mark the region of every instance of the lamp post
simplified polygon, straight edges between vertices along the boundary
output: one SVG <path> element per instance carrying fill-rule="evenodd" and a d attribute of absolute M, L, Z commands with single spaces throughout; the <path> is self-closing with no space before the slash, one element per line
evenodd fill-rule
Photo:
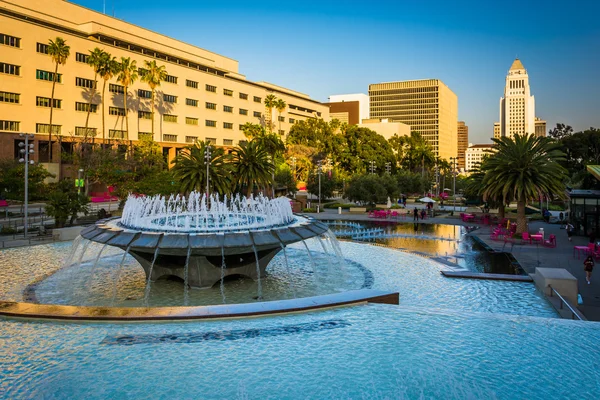
<path fill-rule="evenodd" d="M 391 164 L 392 163 L 388 162 L 385 164 L 386 172 L 389 176 L 391 173 Z"/>
<path fill-rule="evenodd" d="M 317 212 L 320 213 L 321 203 L 321 183 L 322 161 L 318 161 L 318 182 L 319 186 L 318 201 L 318 208 Z"/>
<path fill-rule="evenodd" d="M 457 211 L 456 210 L 455 208 L 456 206 L 456 169 L 457 157 L 450 157 L 451 165 L 452 165 L 453 183 L 453 212 Z"/>
<path fill-rule="evenodd" d="M 375 166 L 375 161 L 371 161 L 369 162 L 370 166 L 370 173 L 373 174 L 374 174 Z"/>
<path fill-rule="evenodd" d="M 291 157 L 292 164 L 293 178 L 294 183 L 296 183 L 297 176 L 296 175 L 296 157 Z M 296 199 L 296 191 L 294 191 L 293 196 L 294 199 Z M 296 185 L 296 189 L 297 191 L 297 187 Z"/>
<path fill-rule="evenodd" d="M 19 152 L 22 156 L 19 160 L 20 163 L 24 163 L 24 236 L 26 239 L 28 232 L 28 168 L 29 164 L 34 164 L 34 160 L 30 160 L 30 155 L 34 154 L 34 144 L 29 142 L 29 140 L 34 138 L 34 134 L 20 134 L 19 136 L 23 138 L 26 141 L 18 143 L 20 148 Z"/>
<path fill-rule="evenodd" d="M 209 168 L 211 160 L 211 147 L 208 143 L 207 145 L 204 153 L 206 168 L 206 193 L 207 199 L 208 201 L 209 191 Z"/>

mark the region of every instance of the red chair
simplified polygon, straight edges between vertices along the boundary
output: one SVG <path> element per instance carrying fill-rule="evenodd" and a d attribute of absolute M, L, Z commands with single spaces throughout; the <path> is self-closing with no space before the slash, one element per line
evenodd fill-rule
<path fill-rule="evenodd" d="M 556 236 L 553 234 L 552 233 L 549 237 L 549 239 L 544 240 L 543 245 L 543 246 L 553 248 L 557 247 L 556 246 Z M 598 256 L 600 256 L 600 254 L 595 254 Z"/>
<path fill-rule="evenodd" d="M 522 240 L 523 242 L 528 241 L 530 245 L 531 243 L 532 245 L 532 239 L 529 233 L 527 232 L 523 232 L 522 235 Z"/>

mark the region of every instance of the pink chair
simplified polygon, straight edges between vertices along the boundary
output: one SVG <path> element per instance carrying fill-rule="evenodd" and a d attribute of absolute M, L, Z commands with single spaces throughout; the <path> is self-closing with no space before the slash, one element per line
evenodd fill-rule
<path fill-rule="evenodd" d="M 543 245 L 543 246 L 553 248 L 557 247 L 556 246 L 556 236 L 553 234 L 551 234 L 547 240 L 544 240 Z M 600 257 L 600 254 L 599 255 Z"/>
<path fill-rule="evenodd" d="M 587 247 L 586 255 L 593 255 L 596 251 L 596 247 L 595 243 L 589 243 Z"/>
<path fill-rule="evenodd" d="M 522 235 L 522 240 L 523 242 L 528 241 L 530 245 L 531 243 L 532 245 L 532 239 L 529 233 L 527 232 L 523 232 Z"/>

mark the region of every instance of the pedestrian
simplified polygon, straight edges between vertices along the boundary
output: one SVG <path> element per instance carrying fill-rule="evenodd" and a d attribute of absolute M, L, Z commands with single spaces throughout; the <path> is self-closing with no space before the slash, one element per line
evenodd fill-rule
<path fill-rule="evenodd" d="M 564 213 L 562 212 L 560 212 L 559 216 L 559 220 L 562 222 L 564 218 Z"/>
<path fill-rule="evenodd" d="M 424 220 L 426 216 L 427 213 L 424 208 L 422 211 L 421 209 L 421 219 Z"/>
<path fill-rule="evenodd" d="M 572 239 L 572 236 L 575 228 L 574 227 L 570 222 L 567 222 L 566 226 L 567 236 L 568 234 L 568 239 L 571 243 Z"/>
<path fill-rule="evenodd" d="M 591 284 L 591 276 L 593 269 L 595 263 L 594 262 L 592 255 L 590 255 L 585 259 L 584 264 L 584 270 L 586 273 L 586 280 L 588 285 Z"/>
<path fill-rule="evenodd" d="M 596 243 L 596 234 L 595 230 L 591 230 L 589 236 L 589 243 Z"/>
<path fill-rule="evenodd" d="M 419 217 L 418 210 L 417 208 L 414 208 L 413 215 L 413 221 L 418 221 Z"/>

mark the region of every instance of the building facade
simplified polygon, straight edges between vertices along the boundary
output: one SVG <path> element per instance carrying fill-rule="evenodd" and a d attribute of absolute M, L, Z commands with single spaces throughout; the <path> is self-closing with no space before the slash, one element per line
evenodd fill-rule
<path fill-rule="evenodd" d="M 329 97 L 330 119 L 337 119 L 350 125 L 354 125 L 362 123 L 362 121 L 369 118 L 369 96 L 361 93 L 357 94 L 333 95 Z"/>
<path fill-rule="evenodd" d="M 410 136 L 411 130 L 410 126 L 402 123 L 396 122 L 391 122 L 386 119 L 381 120 L 377 119 L 365 119 L 357 126 L 367 128 L 377 133 L 382 136 L 387 140 L 391 139 L 394 135 L 401 136 Z"/>
<path fill-rule="evenodd" d="M 493 137 L 496 138 L 500 138 L 501 136 L 501 129 L 500 124 L 499 122 L 495 122 L 494 124 Z"/>
<path fill-rule="evenodd" d="M 466 172 L 470 172 L 474 170 L 482 161 L 485 155 L 489 154 L 490 152 L 494 150 L 494 145 L 490 144 L 474 144 L 470 143 L 468 148 L 466 149 L 465 156 L 466 168 Z"/>
<path fill-rule="evenodd" d="M 436 155 L 444 159 L 458 156 L 457 126 L 458 118 L 458 103 L 457 96 L 439 79 L 427 79 L 425 80 L 417 80 L 369 84 L 370 110 L 370 119 L 387 119 L 391 122 L 401 122 L 410 126 L 412 131 L 419 132 L 431 145 Z"/>
<path fill-rule="evenodd" d="M 465 153 L 467 148 L 469 144 L 468 133 L 468 127 L 464 121 L 458 121 L 457 130 L 458 150 L 458 154 L 457 167 L 462 170 L 466 170 L 466 164 Z"/>
<path fill-rule="evenodd" d="M 535 120 L 535 135 L 538 137 L 543 137 L 547 136 L 547 128 L 546 121 L 542 120 L 541 119 L 536 117 Z"/>
<path fill-rule="evenodd" d="M 265 82 L 251 82 L 239 73 L 237 61 L 62 0 L 21 0 L 17 2 L 0 0 L 0 158 L 14 157 L 19 132 L 34 133 L 35 161 L 48 162 L 48 139 L 51 90 L 55 67 L 48 53 L 48 41 L 61 36 L 70 48 L 70 56 L 65 65 L 59 67 L 54 97 L 53 138 L 53 154 L 59 148 L 54 138 L 60 138 L 62 150 L 69 152 L 68 143 L 76 143 L 83 136 L 93 136 L 96 143 L 109 140 L 133 143 L 142 137 L 150 137 L 154 118 L 154 138 L 162 147 L 166 158 L 173 159 L 177 150 L 198 140 L 210 142 L 218 146 L 233 146 L 246 139 L 240 127 L 246 123 L 264 123 L 266 112 L 264 98 L 271 93 L 284 100 L 288 106 L 281 113 L 272 109 L 272 121 L 276 131 L 285 136 L 296 121 L 314 117 L 330 118 L 328 106 L 312 99 L 308 95 Z M 142 70 L 145 61 L 154 61 L 165 66 L 167 77 L 156 90 L 154 114 L 150 104 L 151 93 L 149 86 L 138 79 L 128 90 L 128 111 L 124 107 L 124 88 L 114 77 L 106 82 L 106 92 L 102 93 L 104 81 L 98 77 L 94 81 L 94 71 L 87 63 L 90 51 L 98 47 L 117 58 L 130 57 Z M 85 127 L 88 107 L 91 108 L 87 133 Z M 125 127 L 125 115 L 129 117 L 129 132 Z M 98 90 L 88 105 L 95 84 Z M 105 118 L 104 129 L 102 123 L 103 109 Z"/>
<path fill-rule="evenodd" d="M 528 73 L 520 60 L 516 58 L 511 66 L 506 77 L 504 96 L 500 100 L 500 137 L 512 137 L 516 134 L 536 134 L 535 113 L 535 99 L 531 92 Z"/>

